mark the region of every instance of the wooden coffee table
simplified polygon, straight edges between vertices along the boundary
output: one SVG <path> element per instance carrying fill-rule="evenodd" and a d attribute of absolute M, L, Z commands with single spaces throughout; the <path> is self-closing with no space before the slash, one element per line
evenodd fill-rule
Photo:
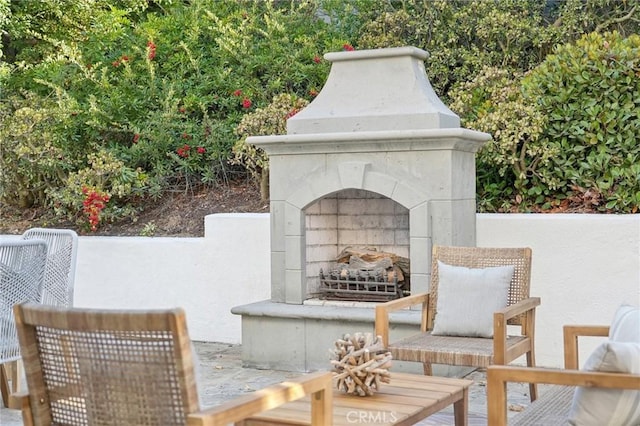
<path fill-rule="evenodd" d="M 468 407 L 468 390 L 473 381 L 462 379 L 445 378 L 402 373 L 392 373 L 390 384 L 382 384 L 381 389 L 372 396 L 361 397 L 346 394 L 334 389 L 333 396 L 333 425 L 411 425 L 453 404 L 456 426 L 467 425 Z M 308 425 L 310 418 L 310 404 L 308 398 L 292 402 L 271 410 L 264 412 L 245 421 L 245 425 Z"/>

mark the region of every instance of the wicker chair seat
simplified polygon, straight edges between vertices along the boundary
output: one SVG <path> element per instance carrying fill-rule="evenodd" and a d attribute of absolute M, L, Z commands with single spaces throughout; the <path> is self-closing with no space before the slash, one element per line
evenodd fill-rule
<path fill-rule="evenodd" d="M 569 410 L 571 405 L 575 387 L 571 386 L 553 385 L 548 388 L 536 401 L 526 408 L 525 412 L 520 413 L 509 420 L 509 426 L 529 426 L 552 425 L 562 425 L 567 424 Z"/>
<path fill-rule="evenodd" d="M 429 331 L 404 338 L 389 344 L 389 348 L 394 359 L 399 359 L 405 361 L 452 365 L 484 367 L 494 364 L 493 338 L 481 338 L 432 335 Z M 507 345 L 512 346 L 525 340 L 525 336 L 507 336 Z M 430 352 L 429 348 L 435 348 Z"/>

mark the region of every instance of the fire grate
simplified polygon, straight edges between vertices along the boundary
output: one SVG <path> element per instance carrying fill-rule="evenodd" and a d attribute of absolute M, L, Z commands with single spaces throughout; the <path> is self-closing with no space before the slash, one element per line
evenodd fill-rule
<path fill-rule="evenodd" d="M 320 297 L 329 300 L 347 300 L 368 301 L 375 302 L 392 300 L 403 296 L 402 288 L 404 283 L 398 283 L 398 277 L 395 271 L 388 272 L 382 268 L 371 270 L 363 270 L 343 268 L 341 269 L 332 269 L 326 276 L 321 268 L 319 272 L 320 286 Z"/>

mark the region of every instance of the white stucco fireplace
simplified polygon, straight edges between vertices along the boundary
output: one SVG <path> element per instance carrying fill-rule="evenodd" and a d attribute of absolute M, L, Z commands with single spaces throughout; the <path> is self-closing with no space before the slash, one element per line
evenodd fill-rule
<path fill-rule="evenodd" d="M 318 287 L 317 273 L 347 246 L 362 246 L 407 257 L 410 262 L 411 293 L 428 291 L 432 244 L 475 245 L 475 153 L 490 135 L 461 128 L 459 118 L 442 103 L 433 90 L 425 73 L 424 61 L 429 55 L 424 51 L 411 47 L 398 48 L 329 53 L 324 58 L 333 64 L 328 79 L 320 94 L 303 110 L 288 120 L 287 135 L 249 137 L 248 141 L 264 149 L 269 156 L 270 167 L 271 227 L 271 300 L 235 308 L 233 312 L 243 316 L 243 347 L 245 364 L 252 366 L 308 371 L 325 364 L 325 349 L 317 357 L 315 347 L 328 348 L 341 333 L 373 330 L 373 308 L 308 304 Z M 281 353 L 266 337 L 271 331 L 284 339 L 300 338 L 300 353 Z"/>

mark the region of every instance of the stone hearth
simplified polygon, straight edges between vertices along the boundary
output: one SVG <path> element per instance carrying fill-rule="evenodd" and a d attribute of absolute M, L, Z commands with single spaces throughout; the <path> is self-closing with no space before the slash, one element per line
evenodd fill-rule
<path fill-rule="evenodd" d="M 373 330 L 373 303 L 318 303 L 311 298 L 318 285 L 317 273 L 346 247 L 360 245 L 409 257 L 411 293 L 429 291 L 431 248 L 433 244 L 475 245 L 475 151 L 491 137 L 487 134 L 460 128 L 458 117 L 443 104 L 432 89 L 424 70 L 425 51 L 410 47 L 399 48 L 329 53 L 324 58 L 333 64 L 329 77 L 321 92 L 307 108 L 288 120 L 287 135 L 257 136 L 247 140 L 268 152 L 270 164 L 271 226 L 271 300 L 234 308 L 232 312 L 242 315 L 244 361 L 247 366 L 305 371 L 328 368 L 328 351 L 334 340 L 344 333 Z M 399 313 L 398 318 L 403 324 L 396 331 L 400 336 L 406 327 L 419 321 L 416 311 Z"/>

